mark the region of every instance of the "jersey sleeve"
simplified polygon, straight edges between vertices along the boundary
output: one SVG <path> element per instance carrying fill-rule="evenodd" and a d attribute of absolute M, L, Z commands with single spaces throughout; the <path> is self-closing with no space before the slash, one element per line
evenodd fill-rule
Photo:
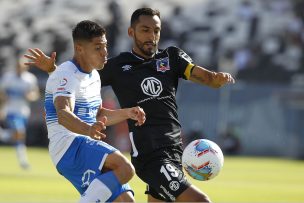
<path fill-rule="evenodd" d="M 75 98 L 76 91 L 78 88 L 78 84 L 79 84 L 78 80 L 73 74 L 63 73 L 59 73 L 57 74 L 53 74 L 49 77 L 53 77 L 51 79 L 51 87 L 53 94 L 53 101 L 55 101 L 55 98 L 59 96 L 61 96 Z"/>
<path fill-rule="evenodd" d="M 187 55 L 182 49 L 175 47 L 171 47 L 172 50 L 174 55 L 175 63 L 178 69 L 178 73 L 179 77 L 187 80 L 189 79 L 192 69 L 194 66 L 193 61 L 190 56 Z"/>

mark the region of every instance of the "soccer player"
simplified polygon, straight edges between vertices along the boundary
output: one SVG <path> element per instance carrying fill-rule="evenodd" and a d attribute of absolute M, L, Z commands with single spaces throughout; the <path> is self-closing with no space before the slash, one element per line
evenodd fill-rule
<path fill-rule="evenodd" d="M 168 202 L 172 201 L 187 202 L 210 202 L 209 197 L 193 185 L 188 182 L 185 175 L 182 170 L 181 159 L 183 148 L 181 136 L 181 126 L 177 116 L 176 94 L 179 78 L 192 81 L 199 84 L 206 85 L 214 88 L 218 88 L 230 83 L 235 83 L 234 79 L 229 73 L 217 72 L 213 72 L 193 63 L 192 59 L 182 50 L 176 47 L 169 47 L 163 50 L 158 49 L 161 27 L 160 13 L 156 10 L 149 8 L 142 8 L 137 10 L 132 14 L 130 27 L 128 29 L 128 34 L 133 40 L 133 48 L 131 52 L 124 52 L 119 55 L 108 60 L 104 68 L 100 71 L 101 83 L 102 86 L 111 85 L 117 97 L 122 108 L 126 108 L 135 105 L 139 105 L 144 109 L 147 119 L 144 125 L 138 127 L 134 125 L 134 121 L 128 120 L 131 142 L 132 146 L 131 157 L 136 173 L 147 185 L 146 193 L 148 196 L 148 202 Z M 52 71 L 56 68 L 54 65 L 55 55 L 48 57 L 43 54 L 35 55 L 35 50 L 29 49 L 33 55 L 29 56 L 35 59 L 28 64 L 38 66 L 39 68 L 48 72 Z"/>
<path fill-rule="evenodd" d="M 25 141 L 26 139 L 26 133 L 27 121 L 31 113 L 30 108 L 30 102 L 36 101 L 39 97 L 39 89 L 36 76 L 28 71 L 28 66 L 23 64 L 25 62 L 18 58 L 15 69 L 7 72 L 1 77 L 0 81 L 0 98 L 4 101 L 3 112 L 5 116 L 5 121 L 9 129 L 4 129 L 0 128 L 0 140 L 4 142 L 11 142 L 15 144 L 17 156 L 18 161 L 20 166 L 24 169 L 28 169 L 30 166 L 27 156 Z"/>
<path fill-rule="evenodd" d="M 101 70 L 107 61 L 107 41 L 104 29 L 94 22 L 85 20 L 79 23 L 75 26 L 72 33 L 74 46 L 74 55 L 73 59 L 65 62 L 58 67 L 49 77 L 46 85 L 45 94 L 45 101 L 46 121 L 48 130 L 49 146 L 49 150 L 51 158 L 59 173 L 71 182 L 81 195 L 80 203 L 97 202 L 110 202 L 114 201 L 129 202 L 134 201 L 128 182 L 134 174 L 134 169 L 131 163 L 115 148 L 99 140 L 106 136 L 102 133 L 106 126 L 120 122 L 126 119 L 131 119 L 135 121 L 135 125 L 139 126 L 143 124 L 145 120 L 145 114 L 141 108 L 137 107 L 115 110 L 111 110 L 103 108 L 100 92 L 100 78 L 97 70 Z M 36 54 L 41 54 L 38 50 Z"/>

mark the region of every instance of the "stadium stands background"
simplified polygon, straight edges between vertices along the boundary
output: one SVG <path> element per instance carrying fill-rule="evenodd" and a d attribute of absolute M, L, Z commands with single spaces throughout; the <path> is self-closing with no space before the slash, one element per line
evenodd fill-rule
<path fill-rule="evenodd" d="M 131 14 L 138 7 L 147 6 L 161 10 L 163 28 L 161 36 L 160 49 L 174 44 L 183 49 L 193 58 L 194 62 L 211 70 L 230 72 L 236 77 L 237 83 L 218 90 L 192 84 L 187 81 L 181 81 L 177 98 L 179 106 L 179 116 L 182 123 L 185 142 L 195 138 L 202 137 L 217 141 L 223 148 L 230 143 L 224 143 L 223 137 L 228 134 L 235 136 L 239 143 L 234 153 L 244 155 L 266 155 L 304 158 L 303 144 L 304 140 L 304 1 L 298 0 L 189 0 L 185 2 L 181 0 L 155 1 L 125 0 L 115 1 L 88 0 L 84 1 L 76 0 L 0 0 L 0 73 L 13 68 L 16 62 L 16 58 L 30 47 L 38 47 L 48 54 L 53 51 L 57 51 L 57 64 L 67 60 L 72 56 L 71 29 L 74 24 L 81 20 L 88 19 L 97 21 L 106 26 L 110 57 L 122 51 L 127 51 L 131 49 L 131 41 L 126 34 Z M 27 144 L 33 146 L 47 146 L 47 134 L 42 115 L 43 107 L 43 98 L 39 102 L 32 103 L 32 115 L 29 123 Z M 126 123 L 122 123 L 117 126 L 108 129 L 108 141 L 124 151 L 130 150 Z M 116 99 L 111 89 L 106 88 L 102 90 L 105 105 L 110 108 L 119 108 Z M 48 75 L 32 67 L 31 71 L 39 78 L 40 89 L 43 96 L 45 83 Z"/>

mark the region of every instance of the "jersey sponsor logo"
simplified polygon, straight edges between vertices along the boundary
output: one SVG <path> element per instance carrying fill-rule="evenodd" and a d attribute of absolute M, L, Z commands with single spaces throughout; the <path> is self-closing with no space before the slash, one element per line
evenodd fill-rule
<path fill-rule="evenodd" d="M 82 183 L 81 187 L 85 187 L 89 186 L 89 185 L 95 174 L 95 171 L 89 169 L 87 170 L 83 173 L 82 179 Z"/>
<path fill-rule="evenodd" d="M 156 97 L 160 95 L 160 94 L 163 90 L 162 83 L 157 79 L 153 77 L 149 77 L 147 78 L 146 78 L 142 81 L 141 86 L 143 93 L 149 96 Z"/>
<path fill-rule="evenodd" d="M 162 72 L 167 72 L 165 71 L 170 70 L 169 62 L 169 58 L 167 57 L 165 58 L 164 58 L 156 60 L 157 71 Z"/>
<path fill-rule="evenodd" d="M 131 67 L 133 66 L 129 65 L 126 65 L 122 66 L 123 71 L 127 71 L 131 70 Z"/>

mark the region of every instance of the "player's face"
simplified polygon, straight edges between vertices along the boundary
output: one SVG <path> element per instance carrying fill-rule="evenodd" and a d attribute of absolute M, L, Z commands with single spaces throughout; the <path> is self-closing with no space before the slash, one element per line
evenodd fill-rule
<path fill-rule="evenodd" d="M 139 21 L 136 23 L 134 27 L 130 27 L 128 31 L 129 35 L 133 38 L 134 42 L 133 47 L 134 51 L 139 54 L 144 56 L 145 58 L 149 58 L 153 56 L 156 52 L 158 48 L 158 45 L 160 38 L 161 23 L 160 19 L 157 15 L 151 16 L 145 15 L 143 15 L 139 17 Z"/>
<path fill-rule="evenodd" d="M 85 64 L 92 69 L 96 69 L 99 70 L 103 68 L 105 63 L 107 62 L 107 54 L 108 56 L 107 47 L 107 43 L 106 36 L 104 35 L 102 36 L 93 38 L 91 41 L 83 43 L 81 46 L 81 57 Z"/>

